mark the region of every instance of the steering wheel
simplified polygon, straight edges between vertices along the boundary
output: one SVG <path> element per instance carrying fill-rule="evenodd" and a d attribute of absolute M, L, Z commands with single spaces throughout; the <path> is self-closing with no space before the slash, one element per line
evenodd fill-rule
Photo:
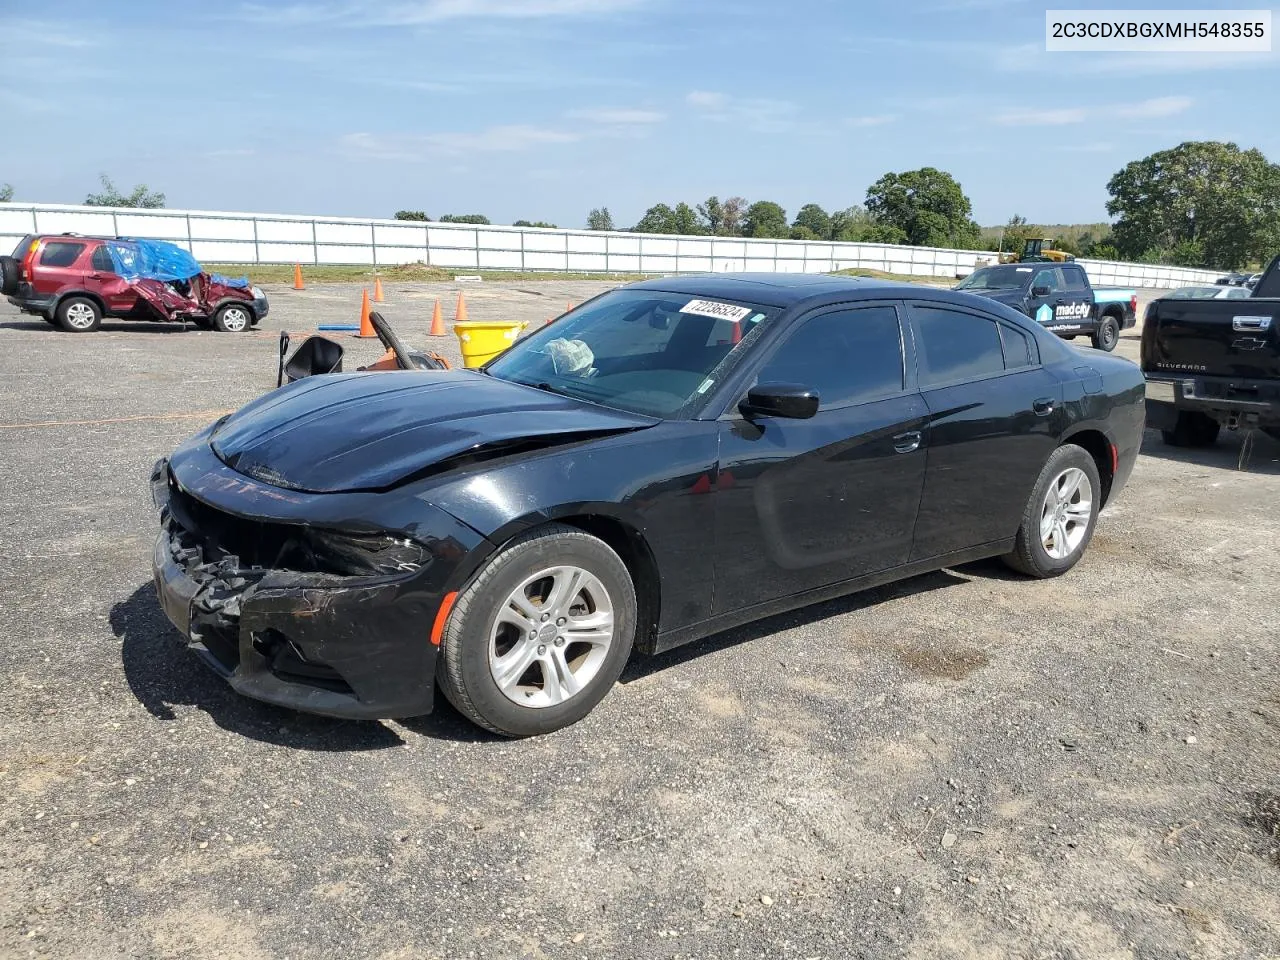
<path fill-rule="evenodd" d="M 384 347 L 394 353 L 397 363 L 402 370 L 414 370 L 419 368 L 414 363 L 408 350 L 393 331 L 388 322 L 379 312 L 371 312 L 369 316 L 370 322 Z"/>

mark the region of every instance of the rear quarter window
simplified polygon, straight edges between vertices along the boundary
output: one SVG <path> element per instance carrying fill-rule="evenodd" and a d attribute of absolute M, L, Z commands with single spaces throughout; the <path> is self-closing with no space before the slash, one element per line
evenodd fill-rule
<path fill-rule="evenodd" d="M 113 273 L 115 269 L 110 255 L 105 245 L 100 245 L 93 250 L 91 262 L 93 270 L 100 272 Z"/>
<path fill-rule="evenodd" d="M 68 267 L 75 263 L 85 248 L 85 244 L 55 241 L 45 243 L 39 261 L 40 265 L 55 268 Z"/>

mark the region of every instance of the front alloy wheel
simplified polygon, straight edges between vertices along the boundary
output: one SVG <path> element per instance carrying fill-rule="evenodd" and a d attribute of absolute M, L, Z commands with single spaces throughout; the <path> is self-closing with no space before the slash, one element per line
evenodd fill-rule
<path fill-rule="evenodd" d="M 509 700 L 527 707 L 542 708 L 563 704 L 590 684 L 606 660 L 615 630 L 612 600 L 599 578 L 576 565 L 547 568 L 528 577 L 510 594 L 495 618 L 489 653 L 490 672 L 496 685 Z"/>
<path fill-rule="evenodd" d="M 233 304 L 224 306 L 216 312 L 213 322 L 214 328 L 221 332 L 243 332 L 252 324 L 252 317 L 248 308 Z"/>
<path fill-rule="evenodd" d="M 1082 543 L 1093 515 L 1093 491 L 1089 479 L 1082 470 L 1076 467 L 1069 467 L 1057 476 L 1049 485 L 1042 504 L 1040 532 L 1042 546 L 1050 558 L 1063 561 L 1074 552 Z"/>
<path fill-rule="evenodd" d="M 607 543 L 577 528 L 558 523 L 546 525 L 517 538 L 491 559 L 458 595 L 444 629 L 437 658 L 439 686 L 453 705 L 471 721 L 497 734 L 520 737 L 552 732 L 580 720 L 605 696 L 624 668 L 633 644 L 637 618 L 636 590 L 626 565 Z"/>

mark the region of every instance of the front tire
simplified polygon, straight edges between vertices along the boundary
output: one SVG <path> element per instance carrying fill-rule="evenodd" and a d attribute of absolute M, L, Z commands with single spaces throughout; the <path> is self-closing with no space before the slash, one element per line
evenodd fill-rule
<path fill-rule="evenodd" d="M 1082 448 L 1073 444 L 1064 444 L 1053 452 L 1039 475 L 1025 509 L 1016 538 L 1014 551 L 1002 558 L 1008 566 L 1026 575 L 1042 579 L 1060 575 L 1071 569 L 1082 557 L 1091 539 L 1101 505 L 1102 486 L 1097 466 L 1092 456 Z"/>
<path fill-rule="evenodd" d="M 1102 318 L 1091 338 L 1092 344 L 1095 348 L 1109 352 L 1113 351 L 1118 343 L 1120 336 L 1119 326 L 1114 316 L 1108 315 Z"/>
<path fill-rule="evenodd" d="M 454 707 L 476 724 L 503 736 L 522 737 L 548 733 L 578 722 L 602 700 L 622 672 L 633 646 L 637 614 L 635 588 L 625 564 L 606 543 L 573 527 L 554 523 L 519 537 L 493 558 L 458 596 L 441 639 L 437 675 L 441 688 Z"/>
<path fill-rule="evenodd" d="M 55 314 L 57 326 L 65 331 L 75 333 L 94 332 L 100 328 L 103 313 L 96 302 L 86 297 L 68 297 L 59 303 Z"/>
<path fill-rule="evenodd" d="M 252 311 L 248 307 L 234 303 L 222 305 L 213 316 L 213 326 L 216 331 L 223 332 L 237 333 L 246 331 L 253 323 Z"/>
<path fill-rule="evenodd" d="M 1161 430 L 1162 439 L 1169 446 L 1193 448 L 1211 446 L 1216 442 L 1221 428 L 1217 421 L 1202 413 L 1184 410 L 1178 412 L 1174 428 Z"/>

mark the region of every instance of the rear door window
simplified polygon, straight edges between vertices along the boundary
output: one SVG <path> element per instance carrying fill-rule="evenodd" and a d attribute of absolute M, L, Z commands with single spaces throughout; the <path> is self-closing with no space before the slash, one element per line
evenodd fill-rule
<path fill-rule="evenodd" d="M 1065 267 L 1061 269 L 1065 282 L 1064 290 L 1074 294 L 1084 294 L 1089 288 L 1086 276 L 1080 268 L 1076 267 Z"/>
<path fill-rule="evenodd" d="M 105 246 L 98 246 L 93 250 L 91 263 L 94 271 L 108 273 L 114 273 L 114 267 L 109 252 Z"/>
<path fill-rule="evenodd" d="M 918 351 L 918 377 L 922 388 L 971 379 L 978 379 L 1003 373 L 1005 366 L 1000 327 L 996 321 L 970 313 L 933 306 L 913 305 L 911 309 L 916 321 L 921 340 Z"/>
<path fill-rule="evenodd" d="M 998 324 L 1003 345 L 1005 364 L 1006 369 L 1013 369 L 1035 365 L 1037 361 L 1033 343 L 1030 337 L 1025 333 L 1005 324 Z"/>
<path fill-rule="evenodd" d="M 85 248 L 85 244 L 59 241 L 52 241 L 45 244 L 39 260 L 40 265 L 55 268 L 63 268 L 72 266 L 76 261 Z"/>

